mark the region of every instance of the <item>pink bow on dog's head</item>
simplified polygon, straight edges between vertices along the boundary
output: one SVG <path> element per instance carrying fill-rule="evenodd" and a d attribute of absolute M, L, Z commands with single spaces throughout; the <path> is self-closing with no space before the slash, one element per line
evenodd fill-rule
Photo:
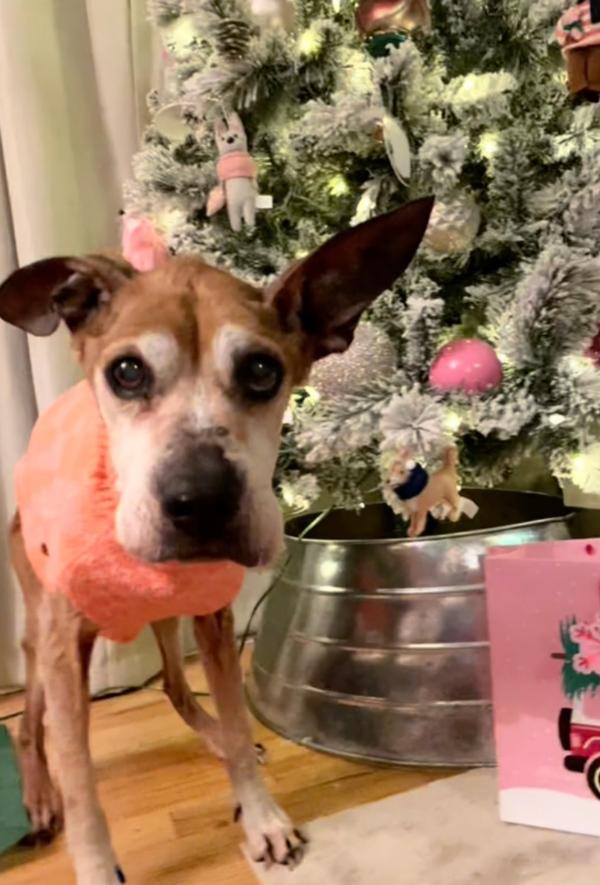
<path fill-rule="evenodd" d="M 123 220 L 122 229 L 122 254 L 136 270 L 142 272 L 152 270 L 164 264 L 168 261 L 170 253 L 162 237 L 151 222 L 147 218 L 130 215 L 126 215 Z"/>

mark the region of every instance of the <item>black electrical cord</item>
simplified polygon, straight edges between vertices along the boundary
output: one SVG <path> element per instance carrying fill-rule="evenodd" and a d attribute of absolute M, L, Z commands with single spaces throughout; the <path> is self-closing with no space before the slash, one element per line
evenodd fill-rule
<path fill-rule="evenodd" d="M 269 596 L 275 588 L 289 564 L 290 558 L 288 554 L 268 587 L 256 602 L 251 612 L 241 639 L 239 646 L 239 655 L 241 658 L 251 634 L 251 630 L 252 624 L 256 615 Z M 304 539 L 310 531 L 314 528 L 334 509 L 330 507 L 322 512 L 313 520 L 306 527 L 298 536 L 298 540 Z"/>

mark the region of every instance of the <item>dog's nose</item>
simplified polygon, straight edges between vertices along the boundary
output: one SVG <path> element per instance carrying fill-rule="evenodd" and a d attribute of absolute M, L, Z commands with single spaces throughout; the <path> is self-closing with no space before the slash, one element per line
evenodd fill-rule
<path fill-rule="evenodd" d="M 158 484 L 158 494 L 163 512 L 177 530 L 195 538 L 206 540 L 217 538 L 238 511 L 242 490 L 242 481 L 235 467 L 225 456 L 221 446 L 205 444 L 197 447 L 191 457 L 185 459 L 185 467 L 165 470 Z"/>

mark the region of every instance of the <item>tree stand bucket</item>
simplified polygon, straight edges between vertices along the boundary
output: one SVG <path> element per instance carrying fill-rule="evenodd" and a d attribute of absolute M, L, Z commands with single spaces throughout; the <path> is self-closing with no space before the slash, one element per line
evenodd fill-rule
<path fill-rule="evenodd" d="M 483 559 L 489 547 L 568 539 L 570 515 L 558 498 L 533 493 L 490 490 L 464 490 L 464 495 L 480 505 L 477 517 L 451 526 L 430 521 L 427 536 L 414 540 L 398 537 L 397 519 L 384 504 L 370 505 L 360 512 L 333 511 L 302 539 L 298 537 L 315 517 L 304 517 L 287 524 L 288 564 L 267 601 L 256 645 L 247 691 L 252 709 L 262 722 L 284 737 L 318 750 L 377 763 L 434 766 L 483 766 L 495 764 Z"/>

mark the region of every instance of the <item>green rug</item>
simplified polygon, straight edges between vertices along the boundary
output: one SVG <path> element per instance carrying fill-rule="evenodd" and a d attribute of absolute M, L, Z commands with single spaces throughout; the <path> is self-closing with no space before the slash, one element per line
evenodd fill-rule
<path fill-rule="evenodd" d="M 5 726 L 0 726 L 0 853 L 6 850 L 17 843 L 31 831 L 27 813 L 22 803 L 21 780 L 15 751 L 8 731 Z"/>

